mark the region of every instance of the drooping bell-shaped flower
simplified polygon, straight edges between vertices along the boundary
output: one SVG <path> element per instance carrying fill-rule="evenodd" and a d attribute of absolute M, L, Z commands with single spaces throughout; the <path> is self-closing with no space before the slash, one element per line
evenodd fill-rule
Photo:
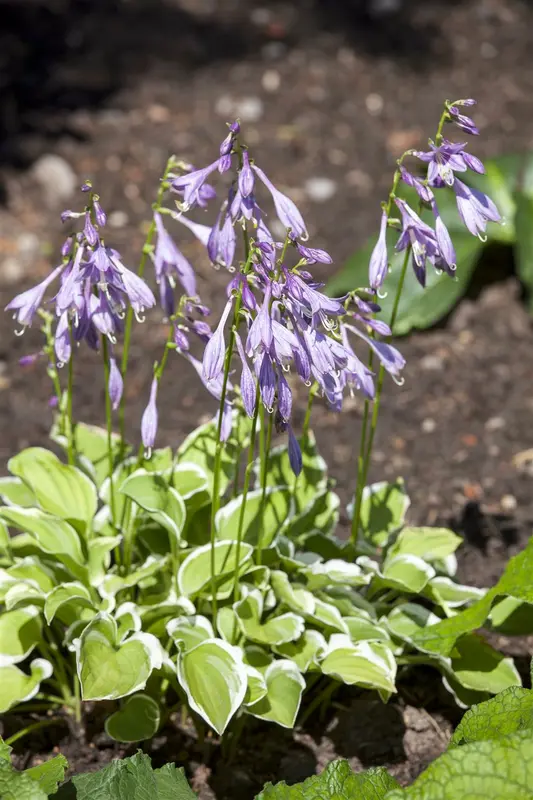
<path fill-rule="evenodd" d="M 4 310 L 10 310 L 15 312 L 13 316 L 24 328 L 31 325 L 34 316 L 41 305 L 47 288 L 61 273 L 65 268 L 64 264 L 56 268 L 42 281 L 34 287 L 21 293 L 12 299 Z"/>
<path fill-rule="evenodd" d="M 456 179 L 454 183 L 458 212 L 464 224 L 471 234 L 478 237 L 483 240 L 486 238 L 486 226 L 489 221 L 496 222 L 501 222 L 501 217 L 496 206 L 490 198 L 482 192 L 467 186 L 467 185 Z"/>
<path fill-rule="evenodd" d="M 252 168 L 260 179 L 270 192 L 273 200 L 277 215 L 282 224 L 299 238 L 306 240 L 308 236 L 306 225 L 300 212 L 294 202 L 288 197 L 277 189 L 262 170 L 258 166 L 254 164 Z"/>
<path fill-rule="evenodd" d="M 193 171 L 175 178 L 171 181 L 171 188 L 175 191 L 182 194 L 182 200 L 180 205 L 183 210 L 187 211 L 197 205 L 201 205 L 205 200 L 201 195 L 201 191 L 209 176 L 219 166 L 219 159 L 202 169 Z"/>
<path fill-rule="evenodd" d="M 379 237 L 371 255 L 369 266 L 369 285 L 374 291 L 378 291 L 384 283 L 388 270 L 388 256 L 386 236 L 387 231 L 388 219 L 387 211 L 383 210 L 381 220 Z"/>
<path fill-rule="evenodd" d="M 154 262 L 156 277 L 158 283 L 175 271 L 180 282 L 185 292 L 188 296 L 193 297 L 197 295 L 196 282 L 196 277 L 193 268 L 175 244 L 165 228 L 160 214 L 157 211 L 154 215 L 157 233 L 157 239 L 154 256 Z"/>
<path fill-rule="evenodd" d="M 154 446 L 156 438 L 158 426 L 157 396 L 158 384 L 158 379 L 154 376 L 151 386 L 149 401 L 143 413 L 141 424 L 141 434 L 143 445 L 148 456 L 149 456 Z"/>
<path fill-rule="evenodd" d="M 224 363 L 226 351 L 225 348 L 224 329 L 233 305 L 233 296 L 227 302 L 222 314 L 218 325 L 212 336 L 206 346 L 203 358 L 203 375 L 208 384 L 216 380 L 222 373 L 224 369 Z"/>
<path fill-rule="evenodd" d="M 108 391 L 113 410 L 116 410 L 119 406 L 121 401 L 123 390 L 123 379 L 119 368 L 116 361 L 115 357 L 111 355 L 109 359 L 109 370 Z"/>

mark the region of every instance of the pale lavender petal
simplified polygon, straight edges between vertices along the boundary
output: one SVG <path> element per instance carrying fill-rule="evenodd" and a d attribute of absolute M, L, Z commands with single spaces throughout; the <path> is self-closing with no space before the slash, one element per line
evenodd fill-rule
<path fill-rule="evenodd" d="M 255 180 L 253 171 L 250 165 L 248 152 L 243 149 L 242 156 L 242 167 L 239 173 L 238 184 L 240 192 L 243 198 L 247 197 L 253 192 Z"/>
<path fill-rule="evenodd" d="M 123 390 L 123 379 L 115 358 L 112 355 L 109 359 L 109 372 L 108 391 L 113 410 L 117 410 L 121 401 Z"/>
<path fill-rule="evenodd" d="M 371 255 L 369 267 L 369 283 L 371 288 L 376 291 L 382 286 L 388 271 L 388 256 L 386 236 L 387 231 L 388 217 L 387 212 L 383 209 L 381 220 L 379 237 Z"/>
<path fill-rule="evenodd" d="M 456 255 L 454 246 L 450 234 L 439 213 L 436 203 L 434 203 L 432 208 L 435 218 L 435 233 L 440 253 L 447 266 L 453 271 L 456 267 Z"/>
<path fill-rule="evenodd" d="M 189 229 L 202 244 L 207 247 L 208 241 L 212 230 L 210 226 L 205 225 L 191 221 L 181 213 L 172 216 L 174 219 L 182 224 Z"/>
<path fill-rule="evenodd" d="M 154 376 L 151 386 L 149 401 L 144 411 L 141 422 L 141 433 L 143 445 L 148 453 L 153 449 L 157 433 L 158 425 L 157 398 L 158 381 Z"/>
<path fill-rule="evenodd" d="M 240 385 L 243 404 L 246 412 L 251 419 L 254 415 L 256 400 L 256 382 L 248 364 L 240 336 L 236 334 L 236 344 L 242 364 L 241 380 Z"/>
<path fill-rule="evenodd" d="M 18 323 L 24 326 L 30 326 L 34 316 L 41 304 L 47 288 L 64 269 L 63 264 L 53 270 L 44 280 L 34 287 L 21 293 L 13 298 L 4 309 L 15 311 L 14 317 L 17 319 Z"/>
<path fill-rule="evenodd" d="M 70 361 L 72 350 L 71 337 L 68 318 L 68 312 L 64 312 L 60 317 L 57 324 L 54 341 L 54 348 L 56 356 L 58 360 L 58 364 L 62 366 Z"/>
<path fill-rule="evenodd" d="M 292 392 L 283 374 L 281 372 L 278 377 L 278 410 L 283 420 L 286 421 L 290 420 L 292 409 Z"/>
<path fill-rule="evenodd" d="M 123 282 L 126 294 L 133 309 L 137 317 L 143 314 L 146 309 L 155 305 L 156 301 L 152 292 L 146 283 L 135 273 L 123 266 L 120 273 Z"/>
<path fill-rule="evenodd" d="M 90 212 L 86 212 L 85 216 L 84 235 L 87 242 L 93 248 L 98 242 L 98 234 L 92 222 Z"/>
<path fill-rule="evenodd" d="M 224 369 L 225 351 L 224 328 L 233 305 L 233 298 L 230 298 L 227 302 L 218 325 L 212 336 L 206 346 L 203 358 L 203 375 L 205 380 L 210 383 L 218 378 L 222 373 Z"/>
<path fill-rule="evenodd" d="M 259 385 L 261 397 L 266 409 L 270 412 L 273 408 L 275 396 L 276 382 L 276 378 L 270 357 L 266 352 L 263 356 L 259 372 Z"/>
<path fill-rule="evenodd" d="M 282 224 L 299 238 L 307 239 L 308 235 L 304 220 L 294 202 L 288 197 L 277 189 L 261 169 L 254 164 L 252 168 L 266 187 L 268 188 L 272 196 L 277 214 Z"/>
<path fill-rule="evenodd" d="M 291 426 L 288 426 L 288 448 L 289 460 L 292 471 L 297 476 L 301 473 L 303 464 L 301 449 L 297 439 L 295 436 Z"/>

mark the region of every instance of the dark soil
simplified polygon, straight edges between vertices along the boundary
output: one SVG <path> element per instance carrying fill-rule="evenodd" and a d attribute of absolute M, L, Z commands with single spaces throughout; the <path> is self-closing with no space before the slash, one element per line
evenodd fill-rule
<path fill-rule="evenodd" d="M 373 0 L 305 0 L 281 3 L 256 0 L 131 0 L 127 2 L 0 0 L 0 303 L 48 272 L 60 242 L 58 211 L 80 199 L 54 200 L 54 192 L 38 182 L 32 164 L 44 154 L 57 153 L 71 165 L 79 181 L 91 175 L 111 218 L 109 238 L 132 266 L 137 260 L 159 175 L 170 151 L 201 165 L 211 161 L 224 134 L 224 122 L 239 112 L 258 162 L 298 201 L 310 229 L 312 242 L 329 250 L 338 266 L 376 230 L 380 200 L 386 192 L 395 158 L 404 148 L 421 145 L 434 130 L 443 99 L 474 96 L 482 134 L 471 147 L 481 157 L 532 148 L 533 6 L 525 0 L 397 0 L 398 12 L 377 13 L 387 5 Z M 525 544 L 533 518 L 531 458 L 519 455 L 533 446 L 531 363 L 533 332 L 509 254 L 497 250 L 479 267 L 468 296 L 441 326 L 398 343 L 407 360 L 405 386 L 387 385 L 372 468 L 372 480 L 404 476 L 412 501 L 409 519 L 418 524 L 451 524 L 466 537 L 460 557 L 460 579 L 483 587 L 494 583 L 508 557 Z M 434 680 L 426 675 L 427 690 L 384 707 L 348 691 L 327 721 L 294 736 L 277 729 L 267 738 L 263 726 L 250 733 L 231 771 L 191 753 L 191 738 L 185 731 L 154 742 L 154 757 L 186 762 L 201 797 L 252 797 L 264 780 L 298 780 L 321 768 L 336 755 L 344 755 L 358 768 L 385 761 L 403 783 L 413 779 L 445 745 L 455 719 Z M 24 446 L 46 443 L 52 414 L 47 408 L 50 390 L 42 365 L 21 371 L 16 359 L 40 346 L 37 331 L 15 339 L 9 316 L 0 317 L 0 462 Z M 178 444 L 192 427 L 215 411 L 211 399 L 184 364 L 176 362 L 166 375 L 159 397 L 160 443 Z M 351 491 L 362 404 L 356 399 L 338 416 L 317 405 L 312 423 L 344 502 Z M 136 332 L 128 390 L 128 428 L 134 442 L 147 398 L 153 360 L 159 357 L 166 332 L 156 317 Z M 89 354 L 76 364 L 76 413 L 79 419 L 102 423 L 102 387 L 96 362 Z M 94 768 L 124 752 L 98 739 L 83 747 L 66 739 L 59 744 L 76 772 Z M 226 274 L 212 272 L 198 246 L 181 236 L 184 250 L 197 265 L 203 299 L 218 312 Z M 327 202 L 313 201 L 309 178 L 330 178 L 333 195 Z M 501 646 L 526 661 L 529 642 L 500 641 Z M 50 753 L 49 739 L 35 740 L 31 752 Z M 419 672 L 415 681 L 404 683 L 414 692 L 422 679 Z M 304 417 L 302 392 L 295 427 Z"/>

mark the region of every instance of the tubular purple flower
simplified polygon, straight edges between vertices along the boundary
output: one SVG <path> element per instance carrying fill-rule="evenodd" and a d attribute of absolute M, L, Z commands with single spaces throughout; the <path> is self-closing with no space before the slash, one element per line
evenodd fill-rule
<path fill-rule="evenodd" d="M 258 378 L 261 397 L 264 405 L 270 414 L 273 410 L 275 397 L 276 383 L 276 376 L 269 353 L 264 353 L 260 365 Z"/>
<path fill-rule="evenodd" d="M 63 258 L 67 257 L 71 254 L 73 245 L 73 240 L 70 235 L 64 242 L 61 248 L 61 254 Z"/>
<path fill-rule="evenodd" d="M 231 169 L 232 159 L 230 154 L 220 156 L 218 163 L 218 170 L 220 174 L 223 174 Z"/>
<path fill-rule="evenodd" d="M 99 333 L 108 338 L 113 344 L 117 342 L 115 334 L 120 328 L 120 321 L 114 312 L 105 294 L 101 291 L 98 296 L 92 294 L 89 301 L 90 317 L 91 322 Z"/>
<path fill-rule="evenodd" d="M 250 357 L 259 351 L 269 350 L 273 340 L 272 321 L 270 304 L 271 298 L 271 285 L 267 284 L 262 305 L 249 330 L 246 343 L 246 351 Z"/>
<path fill-rule="evenodd" d="M 292 392 L 283 374 L 284 373 L 278 373 L 278 401 L 277 405 L 279 414 L 284 421 L 288 422 L 291 416 L 292 408 Z"/>
<path fill-rule="evenodd" d="M 140 323 L 143 321 L 143 315 L 146 309 L 154 306 L 156 302 L 154 295 L 146 283 L 138 275 L 127 268 L 123 265 L 114 256 L 112 259 L 115 266 L 119 272 L 124 286 L 124 290 L 126 294 L 137 319 Z"/>
<path fill-rule="evenodd" d="M 469 187 L 457 179 L 454 183 L 458 212 L 464 224 L 472 235 L 476 236 L 485 241 L 487 221 L 501 222 L 501 217 L 496 206 L 490 198 L 480 191 Z"/>
<path fill-rule="evenodd" d="M 370 286 L 374 291 L 378 291 L 383 284 L 388 272 L 388 254 L 386 237 L 388 221 L 387 211 L 383 210 L 381 220 L 379 237 L 371 255 L 369 267 L 369 282 Z"/>
<path fill-rule="evenodd" d="M 84 251 L 83 245 L 79 245 L 76 251 L 75 257 L 67 277 L 63 281 L 60 289 L 55 299 L 56 305 L 56 312 L 58 315 L 69 308 L 73 303 L 78 293 L 80 276 L 80 267 L 81 261 Z"/>
<path fill-rule="evenodd" d="M 248 150 L 242 150 L 242 166 L 239 173 L 238 182 L 239 190 L 243 198 L 247 198 L 253 192 L 255 180 L 253 171 L 250 165 Z"/>
<path fill-rule="evenodd" d="M 62 366 L 70 361 L 72 350 L 71 337 L 68 318 L 68 312 L 64 312 L 59 319 L 56 328 L 54 340 L 54 348 L 56 356 L 58 360 L 58 366 L 62 367 Z"/>
<path fill-rule="evenodd" d="M 227 302 L 217 327 L 205 348 L 203 359 L 203 375 L 208 384 L 220 377 L 224 369 L 225 350 L 224 329 L 226 323 L 233 306 L 233 296 Z"/>
<path fill-rule="evenodd" d="M 24 327 L 31 326 L 32 321 L 35 314 L 42 303 L 45 292 L 48 287 L 61 273 L 65 269 L 65 265 L 61 265 L 56 268 L 41 282 L 34 287 L 14 297 L 4 309 L 14 311 L 14 319 Z"/>
<path fill-rule="evenodd" d="M 109 361 L 109 370 L 108 391 L 113 410 L 115 410 L 119 407 L 123 391 L 123 379 L 114 356 L 110 356 Z"/>
<path fill-rule="evenodd" d="M 413 188 L 414 188 L 420 198 L 423 202 L 430 203 L 433 198 L 433 193 L 429 187 L 424 184 L 424 183 L 409 172 L 401 164 L 400 169 L 401 177 L 405 184 Z"/>
<path fill-rule="evenodd" d="M 201 320 L 194 320 L 191 325 L 191 328 L 201 341 L 207 344 L 212 335 L 212 332 L 209 324 Z"/>
<path fill-rule="evenodd" d="M 435 217 L 435 233 L 437 242 L 441 257 L 445 264 L 452 273 L 456 270 L 457 260 L 454 246 L 450 235 L 446 226 L 442 220 L 436 202 L 432 202 L 432 210 Z"/>
<path fill-rule="evenodd" d="M 149 401 L 143 413 L 141 424 L 141 433 L 143 445 L 147 453 L 147 457 L 149 457 L 154 446 L 157 433 L 158 425 L 157 398 L 158 381 L 155 376 L 152 381 Z"/>
<path fill-rule="evenodd" d="M 234 227 L 230 215 L 227 214 L 218 239 L 218 259 L 222 265 L 228 268 L 232 267 L 236 248 L 236 236 Z"/>
<path fill-rule="evenodd" d="M 405 359 L 397 349 L 390 344 L 371 338 L 355 327 L 350 325 L 345 325 L 344 327 L 365 341 L 375 352 L 383 366 L 394 378 L 398 378 L 405 365 Z"/>
<path fill-rule="evenodd" d="M 462 156 L 468 168 L 475 172 L 479 174 L 485 174 L 485 168 L 483 164 L 480 159 L 473 155 L 467 152 L 463 152 Z"/>
<path fill-rule="evenodd" d="M 176 271 L 179 280 L 185 292 L 189 296 L 196 296 L 197 291 L 196 284 L 196 277 L 193 268 L 177 247 L 165 228 L 160 213 L 154 212 L 154 219 L 158 236 L 154 256 L 154 263 L 157 283 L 159 283 L 164 275 L 168 275 L 168 269 L 172 268 Z"/>
<path fill-rule="evenodd" d="M 462 143 L 454 143 L 444 139 L 442 144 L 438 146 L 430 141 L 430 152 L 413 151 L 413 155 L 424 162 L 428 163 L 428 181 L 431 186 L 440 186 L 443 181 L 447 186 L 452 186 L 454 181 L 454 172 L 464 172 L 468 169 L 463 156 L 463 152 L 465 145 Z"/>
<path fill-rule="evenodd" d="M 93 224 L 91 219 L 91 215 L 90 211 L 86 211 L 85 216 L 85 223 L 83 232 L 86 240 L 89 245 L 93 248 L 98 242 L 99 238 L 96 229 Z"/>
<path fill-rule="evenodd" d="M 317 248 L 309 248 L 297 243 L 296 244 L 297 249 L 301 257 L 305 259 L 307 264 L 321 263 L 326 264 L 332 264 L 332 257 L 325 251 Z"/>
<path fill-rule="evenodd" d="M 241 394 L 245 411 L 251 419 L 254 415 L 256 400 L 256 382 L 248 364 L 240 336 L 237 333 L 235 339 L 242 366 L 241 379 L 240 384 Z"/>
<path fill-rule="evenodd" d="M 185 352 L 189 350 L 190 346 L 188 338 L 184 330 L 178 324 L 174 323 L 173 329 L 173 340 L 179 352 Z"/>
<path fill-rule="evenodd" d="M 270 192 L 272 196 L 277 215 L 283 225 L 299 238 L 308 239 L 308 233 L 303 219 L 298 209 L 292 200 L 276 188 L 261 169 L 254 164 L 252 168 L 260 179 Z"/>
<path fill-rule="evenodd" d="M 107 224 L 107 216 L 101 205 L 97 196 L 94 196 L 92 202 L 94 215 L 98 226 L 103 227 Z"/>
<path fill-rule="evenodd" d="M 479 135 L 479 130 L 471 118 L 465 115 L 461 114 L 457 106 L 452 106 L 447 110 L 449 110 L 452 120 L 461 130 L 470 135 Z M 468 105 L 464 101 L 461 105 Z"/>
<path fill-rule="evenodd" d="M 290 465 L 293 472 L 297 477 L 301 473 L 303 464 L 301 449 L 297 439 L 290 425 L 288 427 L 288 452 Z"/>
<path fill-rule="evenodd" d="M 218 167 L 219 161 L 218 159 L 205 168 L 174 178 L 171 183 L 171 188 L 178 192 L 183 192 L 183 199 L 180 205 L 185 212 L 196 205 L 201 203 L 200 191 L 211 173 Z"/>
<path fill-rule="evenodd" d="M 172 214 L 173 219 L 179 222 L 189 229 L 204 246 L 207 246 L 210 234 L 212 230 L 210 226 L 205 225 L 191 221 L 181 213 Z"/>

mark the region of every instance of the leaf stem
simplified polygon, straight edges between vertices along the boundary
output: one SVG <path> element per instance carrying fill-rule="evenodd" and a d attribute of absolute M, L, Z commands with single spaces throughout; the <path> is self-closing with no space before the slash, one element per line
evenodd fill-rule
<path fill-rule="evenodd" d="M 67 724 L 66 719 L 59 717 L 54 717 L 47 719 L 38 721 L 25 727 L 17 732 L 7 739 L 5 740 L 5 744 L 9 746 L 13 745 L 17 741 L 31 733 L 35 732 L 37 730 L 59 723 Z"/>
<path fill-rule="evenodd" d="M 111 520 L 112 526 L 116 528 L 116 515 L 115 490 L 113 480 L 114 464 L 112 434 L 113 434 L 112 427 L 112 409 L 111 400 L 109 392 L 109 381 L 110 369 L 108 347 L 107 337 L 102 335 L 102 353 L 104 370 L 105 390 L 105 410 L 106 418 L 107 440 L 108 471 L 110 500 Z"/>
<path fill-rule="evenodd" d="M 69 322 L 69 334 L 71 346 L 71 352 L 68 367 L 67 403 L 67 439 L 68 445 L 67 450 L 69 466 L 75 464 L 75 442 L 73 416 L 73 396 L 74 374 L 74 352 L 72 330 L 72 324 Z"/>

